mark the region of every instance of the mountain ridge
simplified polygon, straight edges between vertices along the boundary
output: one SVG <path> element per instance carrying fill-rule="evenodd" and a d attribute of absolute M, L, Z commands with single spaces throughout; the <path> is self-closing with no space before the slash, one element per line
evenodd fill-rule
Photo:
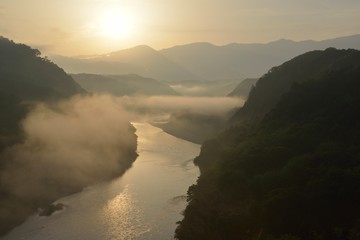
<path fill-rule="evenodd" d="M 188 189 L 188 203 L 183 218 L 176 231 L 176 238 L 181 240 L 190 239 L 205 239 L 214 240 L 227 239 L 302 240 L 358 240 L 360 235 L 360 228 L 358 223 L 360 194 L 358 187 L 360 183 L 359 167 L 360 137 L 359 110 L 360 104 L 360 51 L 327 49 L 323 51 L 313 51 L 294 58 L 270 71 L 259 80 L 247 101 L 261 100 L 266 102 L 266 95 L 275 89 L 265 87 L 273 85 L 277 89 L 280 84 L 274 84 L 281 75 L 287 82 L 292 83 L 290 87 L 286 86 L 276 93 L 279 98 L 268 107 L 260 119 L 255 118 L 256 124 L 242 125 L 241 114 L 235 119 L 239 124 L 230 123 L 227 130 L 212 140 L 205 142 L 202 146 L 200 155 L 193 161 L 200 167 L 201 175 L 196 184 Z M 298 76 L 299 71 L 304 72 L 301 76 L 302 80 L 292 81 L 291 79 Z M 248 107 L 255 111 L 257 107 L 248 103 Z M 314 70 L 319 68 L 318 74 L 314 74 Z"/>
<path fill-rule="evenodd" d="M 197 75 L 209 80 L 229 79 L 238 78 L 257 78 L 270 69 L 273 65 L 279 65 L 293 57 L 312 50 L 323 50 L 330 47 L 341 48 L 349 48 L 360 49 L 360 34 L 318 41 L 311 40 L 297 41 L 282 39 L 266 43 L 251 43 L 247 44 L 235 43 L 219 46 L 207 43 L 193 43 L 186 45 L 181 45 L 160 50 L 160 52 L 178 64 L 188 69 Z"/>
<path fill-rule="evenodd" d="M 68 73 L 85 73 L 105 75 L 113 75 L 136 74 L 146 77 L 153 78 L 163 81 L 168 82 L 180 80 L 196 80 L 200 78 L 194 75 L 186 69 L 178 65 L 168 58 L 152 48 L 146 45 L 140 45 L 132 48 L 116 51 L 100 55 L 92 56 L 89 58 L 84 57 L 80 58 L 65 57 L 56 55 L 51 56 L 50 58 L 64 68 Z"/>
<path fill-rule="evenodd" d="M 218 46 L 208 42 L 198 42 L 187 44 L 156 50 L 146 45 L 140 45 L 130 48 L 97 55 L 77 57 L 49 56 L 53 61 L 61 66 L 69 73 L 88 73 L 104 75 L 113 74 L 129 74 L 133 73 L 167 82 L 194 81 L 214 81 L 253 78 L 257 78 L 267 71 L 275 65 L 279 65 L 297 55 L 313 50 L 323 50 L 329 47 L 344 48 L 351 48 L 360 49 L 360 34 L 347 36 L 317 41 L 312 40 L 296 41 L 281 39 L 265 43 L 230 43 L 222 46 Z"/>

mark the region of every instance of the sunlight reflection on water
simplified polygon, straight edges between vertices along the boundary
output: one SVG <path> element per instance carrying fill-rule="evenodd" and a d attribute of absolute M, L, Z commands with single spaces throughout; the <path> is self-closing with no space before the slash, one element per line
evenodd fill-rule
<path fill-rule="evenodd" d="M 200 146 L 177 138 L 165 133 L 160 129 L 145 123 L 134 123 L 138 137 L 138 150 L 139 156 L 132 166 L 123 176 L 110 181 L 89 187 L 80 192 L 58 200 L 67 206 L 63 211 L 57 212 L 49 217 L 32 216 L 22 225 L 16 228 L 1 239 L 6 240 L 99 240 L 152 240 L 173 239 L 176 222 L 182 219 L 181 213 L 186 205 L 186 192 L 189 186 L 195 183 L 199 173 L 198 168 L 194 166 L 192 159 L 200 153 Z"/>
<path fill-rule="evenodd" d="M 143 224 L 142 218 L 142 214 L 141 210 L 137 207 L 136 200 L 130 192 L 128 184 L 123 191 L 115 197 L 107 202 L 102 211 L 103 216 L 102 217 L 103 221 L 106 225 L 107 234 L 109 239 L 115 239 L 113 238 L 124 239 L 136 239 L 145 233 L 150 231 L 150 227 Z"/>

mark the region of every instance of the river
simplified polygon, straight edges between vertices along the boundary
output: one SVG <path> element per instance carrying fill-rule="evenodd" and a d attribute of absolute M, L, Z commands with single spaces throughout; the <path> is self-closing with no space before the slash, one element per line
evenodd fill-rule
<path fill-rule="evenodd" d="M 112 181 L 99 184 L 85 189 L 81 192 L 60 199 L 55 203 L 62 203 L 66 205 L 65 209 L 55 213 L 49 217 L 32 216 L 23 224 L 17 227 L 7 235 L 0 239 L 4 240 L 18 240 L 22 239 L 31 240 L 106 240 L 155 239 L 153 240 L 173 239 L 176 222 L 182 219 L 181 213 L 186 205 L 185 195 L 189 186 L 195 183 L 199 173 L 198 168 L 194 166 L 192 160 L 201 150 L 199 145 L 174 137 L 147 123 L 134 123 L 138 137 L 138 152 L 139 156 L 130 169 L 122 176 Z"/>

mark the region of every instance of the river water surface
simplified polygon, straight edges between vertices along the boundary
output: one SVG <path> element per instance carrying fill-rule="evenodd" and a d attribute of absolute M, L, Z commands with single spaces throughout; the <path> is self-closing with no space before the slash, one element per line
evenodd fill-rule
<path fill-rule="evenodd" d="M 55 213 L 49 217 L 32 216 L 25 223 L 18 227 L 2 238 L 4 240 L 18 240 L 22 239 L 31 240 L 102 240 L 155 239 L 153 240 L 173 239 L 176 222 L 182 219 L 181 213 L 186 205 L 185 195 L 188 187 L 196 182 L 199 172 L 192 162 L 193 158 L 199 154 L 200 146 L 172 136 L 146 123 L 133 123 L 137 130 L 138 140 L 138 152 L 139 156 L 130 169 L 122 176 L 110 182 L 103 183 L 90 187 L 79 193 L 68 196 L 57 201 L 66 205 L 65 209 Z"/>

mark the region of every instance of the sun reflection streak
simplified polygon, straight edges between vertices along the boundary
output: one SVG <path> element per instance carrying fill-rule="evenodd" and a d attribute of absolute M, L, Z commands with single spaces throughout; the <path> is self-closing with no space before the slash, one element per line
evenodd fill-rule
<path fill-rule="evenodd" d="M 107 239 L 138 239 L 142 235 L 147 232 L 151 230 L 149 226 L 144 225 L 142 219 L 142 212 L 137 205 L 134 197 L 129 189 L 129 185 L 127 185 L 122 192 L 112 199 L 108 201 L 102 210 L 102 218 L 104 222 L 107 226 Z"/>

